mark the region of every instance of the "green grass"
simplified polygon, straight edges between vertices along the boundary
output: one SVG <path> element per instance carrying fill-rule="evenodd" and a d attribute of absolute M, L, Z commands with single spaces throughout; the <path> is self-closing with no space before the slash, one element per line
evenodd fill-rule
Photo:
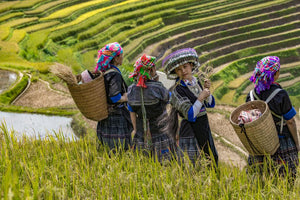
<path fill-rule="evenodd" d="M 28 76 L 24 75 L 20 81 L 19 82 L 19 83 L 14 86 L 14 87 L 7 90 L 3 93 L 0 96 L 0 103 L 6 104 L 10 104 L 18 95 L 19 94 L 25 89 L 28 83 Z"/>
<path fill-rule="evenodd" d="M 297 178 L 294 188 L 289 185 L 286 179 L 269 176 L 258 176 L 254 174 L 247 175 L 246 171 L 220 163 L 217 173 L 209 168 L 202 161 L 202 166 L 193 167 L 187 163 L 181 166 L 176 162 L 166 163 L 162 165 L 138 153 L 130 152 L 118 152 L 114 154 L 110 154 L 101 146 L 97 152 L 97 145 L 95 136 L 68 142 L 57 132 L 58 139 L 50 138 L 39 140 L 23 139 L 18 141 L 2 124 L 0 131 L 0 144 L 1 148 L 0 171 L 0 179 L 1 197 L 7 199 L 12 196 L 16 199 L 130 199 L 298 199 L 300 186 Z"/>

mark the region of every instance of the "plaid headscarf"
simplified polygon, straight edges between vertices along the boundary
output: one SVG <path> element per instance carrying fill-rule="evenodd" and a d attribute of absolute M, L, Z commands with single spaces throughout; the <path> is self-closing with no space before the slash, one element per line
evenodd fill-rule
<path fill-rule="evenodd" d="M 197 53 L 195 49 L 189 48 L 183 48 L 185 49 L 181 49 L 174 52 L 169 55 L 163 60 L 162 65 L 166 74 L 168 79 L 176 79 L 177 77 L 176 72 L 175 74 L 175 69 L 180 66 L 185 64 L 186 63 L 193 63 L 193 69 L 194 69 L 200 66 L 200 65 Z"/>
<path fill-rule="evenodd" d="M 151 78 L 150 74 L 149 73 L 151 68 L 154 67 L 155 67 L 156 58 L 152 56 L 149 56 L 145 54 L 139 58 L 138 59 L 134 65 L 135 68 L 133 73 L 130 73 L 129 78 L 134 79 L 136 82 L 137 80 L 137 86 L 145 88 L 147 88 L 146 83 L 145 85 L 146 80 L 150 80 Z"/>
<path fill-rule="evenodd" d="M 268 56 L 266 57 L 265 57 L 259 61 L 258 61 L 255 69 L 252 76 L 251 75 L 250 81 L 252 81 L 255 85 L 255 89 L 257 94 L 260 94 L 260 92 L 270 88 L 270 86 L 274 81 L 274 76 L 276 72 L 280 69 L 280 60 L 278 57 L 274 56 Z"/>
<path fill-rule="evenodd" d="M 110 65 L 109 65 L 111 61 L 114 57 L 119 55 L 123 53 L 123 50 L 119 43 L 115 42 L 113 43 L 107 44 L 107 45 L 98 51 L 98 57 L 97 66 L 95 67 L 95 71 L 99 70 L 100 71 L 104 72 L 110 68 Z"/>

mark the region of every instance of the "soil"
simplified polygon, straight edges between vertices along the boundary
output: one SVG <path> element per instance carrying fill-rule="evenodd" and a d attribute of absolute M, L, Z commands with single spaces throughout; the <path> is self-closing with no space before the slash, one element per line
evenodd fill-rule
<path fill-rule="evenodd" d="M 65 92 L 60 92 L 49 88 L 47 84 L 41 81 L 36 81 L 38 82 L 31 83 L 30 87 L 27 90 L 14 104 L 20 106 L 30 107 L 35 108 L 56 107 L 66 106 L 75 104 L 71 96 L 68 91 L 64 89 Z"/>

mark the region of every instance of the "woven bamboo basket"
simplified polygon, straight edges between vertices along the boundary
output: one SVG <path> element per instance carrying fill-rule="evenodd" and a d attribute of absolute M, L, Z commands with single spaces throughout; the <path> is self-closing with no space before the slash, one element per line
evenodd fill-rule
<path fill-rule="evenodd" d="M 279 140 L 274 122 L 270 111 L 266 102 L 259 100 L 255 100 L 246 103 L 236 108 L 231 114 L 230 118 L 230 122 L 239 138 L 247 150 L 251 155 L 266 155 L 268 154 L 273 155 L 279 147 Z M 238 118 L 241 111 L 251 110 L 252 109 L 259 109 L 262 114 L 259 119 L 248 123 L 244 123 L 243 127 L 239 126 L 238 122 Z"/>
<path fill-rule="evenodd" d="M 95 121 L 99 121 L 104 119 L 108 117 L 108 110 L 105 86 L 103 73 L 101 75 L 94 79 L 90 82 L 81 84 L 67 84 L 70 92 L 73 98 L 76 105 L 82 114 L 87 118 Z"/>

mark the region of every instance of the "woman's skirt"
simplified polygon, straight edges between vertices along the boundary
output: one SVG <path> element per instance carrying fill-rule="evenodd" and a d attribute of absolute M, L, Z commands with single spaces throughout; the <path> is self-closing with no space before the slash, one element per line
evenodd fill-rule
<path fill-rule="evenodd" d="M 296 175 L 297 167 L 299 164 L 298 152 L 294 141 L 291 137 L 285 136 L 286 137 L 279 138 L 280 145 L 278 149 L 275 153 L 275 154 L 271 156 L 272 163 L 276 169 L 278 169 L 279 176 L 280 175 L 285 175 L 286 173 L 286 166 L 290 175 L 294 176 Z M 248 160 L 248 164 L 251 166 L 257 164 L 263 164 L 263 162 L 269 159 L 265 156 L 253 156 L 249 155 Z"/>
<path fill-rule="evenodd" d="M 184 154 L 187 154 L 188 157 L 191 162 L 192 162 L 194 166 L 196 162 L 200 160 L 201 154 L 201 152 L 197 141 L 195 137 L 180 137 L 179 140 L 179 148 L 180 148 L 178 152 L 178 157 L 181 162 L 185 161 L 184 160 Z"/>
<path fill-rule="evenodd" d="M 107 146 L 111 149 L 120 148 L 127 150 L 129 149 L 132 143 L 131 138 L 132 126 L 131 124 L 125 116 L 120 114 L 115 114 L 113 115 L 109 115 L 108 118 L 98 122 L 97 129 L 97 136 L 100 141 L 102 144 Z"/>
<path fill-rule="evenodd" d="M 145 151 L 146 155 L 148 150 L 154 159 L 160 162 L 167 161 L 165 160 L 171 161 L 176 155 L 176 146 L 174 140 L 167 135 L 165 134 L 159 134 L 152 136 L 152 143 L 149 149 L 146 144 L 145 145 L 144 139 L 141 133 L 136 133 L 133 140 L 133 148 L 136 150 L 142 151 L 147 150 Z"/>

